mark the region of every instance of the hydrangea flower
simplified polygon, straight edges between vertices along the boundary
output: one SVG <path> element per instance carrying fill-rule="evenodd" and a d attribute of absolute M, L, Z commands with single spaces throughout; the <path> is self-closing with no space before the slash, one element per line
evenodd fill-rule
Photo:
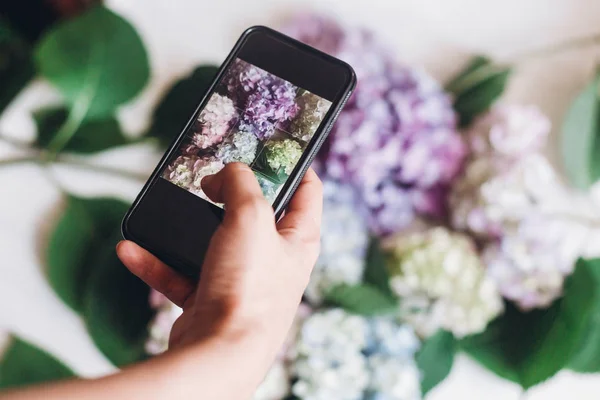
<path fill-rule="evenodd" d="M 506 105 L 501 104 L 494 107 L 491 111 L 475 120 L 466 133 L 472 153 L 477 157 L 486 156 L 498 156 L 513 159 L 542 150 L 545 145 L 551 129 L 551 122 L 536 106 Z"/>
<path fill-rule="evenodd" d="M 341 309 L 331 309 L 314 314 L 305 321 L 299 333 L 297 342 L 291 360 L 291 370 L 295 380 L 291 392 L 299 398 L 314 400 L 336 399 L 361 400 L 368 397 L 385 400 L 407 400 L 420 399 L 419 373 L 414 361 L 414 354 L 418 348 L 419 342 L 411 329 L 388 320 L 380 319 L 369 320 L 363 317 L 349 314 Z"/>
<path fill-rule="evenodd" d="M 214 174 L 221 170 L 224 166 L 223 162 L 213 157 L 183 156 L 179 156 L 176 160 L 169 165 L 162 176 L 169 181 L 205 199 L 210 201 L 201 189 L 201 179 L 205 176 Z"/>
<path fill-rule="evenodd" d="M 267 162 L 271 168 L 275 171 L 283 170 L 286 175 L 290 174 L 299 160 L 302 154 L 302 149 L 299 143 L 291 139 L 285 139 L 281 140 L 273 140 L 268 142 L 265 146 L 265 153 Z"/>
<path fill-rule="evenodd" d="M 499 106 L 477 120 L 466 134 L 473 154 L 465 169 L 464 177 L 454 184 L 450 198 L 452 212 L 452 224 L 455 228 L 468 231 L 484 238 L 500 238 L 505 226 L 512 226 L 540 207 L 547 198 L 552 197 L 561 186 L 555 172 L 546 159 L 538 153 L 544 145 L 550 130 L 550 121 L 534 107 L 506 106 Z"/>
<path fill-rule="evenodd" d="M 168 349 L 170 333 L 173 325 L 182 313 L 182 309 L 177 306 L 160 293 L 151 289 L 149 302 L 151 307 L 156 311 L 155 316 L 148 327 L 149 335 L 145 345 L 146 352 L 151 355 L 157 355 L 162 353 Z"/>
<path fill-rule="evenodd" d="M 386 240 L 384 246 L 387 253 L 387 264 L 390 277 L 390 285 L 395 294 L 401 298 L 401 311 L 403 316 L 416 330 L 420 335 L 426 337 L 433 334 L 440 329 L 451 331 L 457 338 L 483 331 L 489 322 L 503 310 L 502 301 L 494 282 L 486 275 L 485 268 L 477 254 L 474 244 L 468 237 L 450 232 L 444 228 L 430 228 L 424 232 L 399 234 Z"/>
<path fill-rule="evenodd" d="M 195 127 L 195 131 L 192 136 L 192 143 L 197 147 L 201 149 L 205 149 L 222 141 L 232 124 L 237 115 L 237 111 L 234 106 L 233 101 L 227 97 L 215 93 L 211 97 L 209 101 L 199 116 Z"/>
<path fill-rule="evenodd" d="M 254 133 L 261 140 L 270 137 L 275 131 L 275 124 L 285 122 L 294 118 L 299 109 L 295 100 L 297 88 L 289 82 L 237 58 L 226 74 L 223 80 L 228 92 L 232 94 L 239 108 L 244 110 L 240 124 L 240 129 Z"/>
<path fill-rule="evenodd" d="M 454 185 L 450 198 L 452 210 L 451 223 L 454 228 L 467 231 L 481 238 L 488 239 L 501 237 L 505 229 L 516 224 L 528 215 L 541 207 L 543 202 L 550 196 L 555 195 L 560 186 L 557 176 L 547 160 L 539 154 L 532 153 L 512 161 L 491 157 L 474 158 L 467 166 L 463 178 Z"/>
<path fill-rule="evenodd" d="M 352 285 L 360 282 L 364 272 L 366 251 L 369 239 L 364 213 L 361 213 L 356 193 L 350 186 L 324 180 L 323 185 L 324 202 L 321 229 L 321 250 L 305 293 L 306 298 L 314 305 L 320 304 L 326 291 L 337 285 L 344 283 Z"/>
<path fill-rule="evenodd" d="M 397 231 L 408 226 L 418 212 L 436 217 L 445 217 L 447 212 L 447 190 L 460 171 L 466 152 L 465 142 L 456 131 L 456 118 L 449 98 L 435 80 L 423 72 L 405 67 L 393 61 L 368 32 L 344 28 L 330 20 L 316 16 L 303 16 L 288 25 L 287 32 L 315 47 L 323 49 L 353 65 L 357 72 L 358 84 L 355 92 L 340 115 L 320 154 L 319 161 L 323 172 L 334 179 L 355 184 L 360 190 L 371 211 L 370 226 L 376 234 L 386 234 Z M 327 38 L 315 32 L 336 32 L 334 38 Z"/>
<path fill-rule="evenodd" d="M 297 100 L 300 110 L 298 114 L 291 124 L 289 130 L 292 135 L 301 140 L 306 141 L 310 140 L 320 125 L 328 111 L 331 105 L 331 102 L 307 91 L 305 91 Z"/>
<path fill-rule="evenodd" d="M 216 152 L 216 157 L 226 164 L 232 162 L 240 162 L 250 165 L 256 156 L 259 140 L 252 132 L 236 131 L 228 136 L 219 146 Z"/>

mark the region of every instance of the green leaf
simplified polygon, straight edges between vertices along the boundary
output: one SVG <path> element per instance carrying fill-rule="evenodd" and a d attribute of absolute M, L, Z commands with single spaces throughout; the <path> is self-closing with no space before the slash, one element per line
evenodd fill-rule
<path fill-rule="evenodd" d="M 454 109 L 458 113 L 460 126 L 465 126 L 471 123 L 475 117 L 487 111 L 498 99 L 503 93 L 512 71 L 510 67 L 495 65 L 487 58 L 479 56 L 475 58 L 459 75 L 446 85 L 446 90 L 454 96 Z"/>
<path fill-rule="evenodd" d="M 484 333 L 467 338 L 460 342 L 461 348 L 476 360 L 500 376 L 518 383 L 526 389 L 546 380 L 566 366 L 577 350 L 590 322 L 592 306 L 598 293 L 598 286 L 594 280 L 594 275 L 588 264 L 580 263 L 573 274 L 566 280 L 564 297 L 545 310 L 539 310 L 523 313 L 510 303 L 506 305 L 505 314 L 490 324 Z"/>
<path fill-rule="evenodd" d="M 147 285 L 130 273 L 124 265 L 118 259 L 114 246 L 105 248 L 90 265 L 92 271 L 85 294 L 83 315 L 90 336 L 101 351 L 111 362 L 120 367 L 145 359 L 146 355 L 144 345 L 148 335 L 148 325 L 153 315 L 149 302 L 149 289 Z M 116 243 L 120 238 L 118 231 L 111 241 Z"/>
<path fill-rule="evenodd" d="M 14 98 L 26 85 L 35 76 L 35 70 L 31 54 L 31 47 L 9 27 L 7 22 L 0 17 L 0 115 Z"/>
<path fill-rule="evenodd" d="M 6 351 L 0 363 L 0 389 L 5 389 L 59 380 L 74 377 L 75 375 L 73 371 L 44 351 L 18 338 L 13 338 L 12 342 Z"/>
<path fill-rule="evenodd" d="M 585 373 L 591 373 L 600 372 L 600 291 L 593 300 L 593 305 L 592 312 L 577 350 L 575 354 L 571 359 L 568 367 L 575 371 Z M 579 260 L 577 269 L 582 264 L 586 264 L 588 269 L 593 275 L 594 282 L 596 286 L 600 286 L 600 259 L 594 259 L 592 260 Z"/>
<path fill-rule="evenodd" d="M 434 335 L 425 340 L 416 356 L 416 361 L 422 374 L 421 386 L 423 395 L 427 394 L 433 388 L 447 377 L 452 367 L 457 347 L 456 341 L 454 337 L 451 333 L 440 330 Z"/>
<path fill-rule="evenodd" d="M 263 151 L 263 148 L 259 148 L 258 151 L 259 155 L 256 159 L 252 166 L 253 171 L 258 175 L 267 180 L 277 185 L 285 183 L 288 178 L 288 176 L 282 167 L 277 171 L 273 170 L 269 164 L 266 155 L 266 151 Z"/>
<path fill-rule="evenodd" d="M 50 238 L 47 250 L 48 278 L 50 284 L 60 298 L 75 311 L 82 311 L 83 297 L 91 271 L 91 266 L 99 251 L 106 247 L 115 248 L 114 232 L 119 232 L 121 220 L 128 209 L 128 204 L 118 200 L 105 198 L 86 199 L 68 196 L 66 208 Z"/>
<path fill-rule="evenodd" d="M 325 302 L 342 308 L 350 312 L 361 315 L 370 316 L 391 313 L 397 309 L 397 302 L 392 298 L 386 295 L 373 286 L 368 284 L 359 284 L 354 286 L 346 285 L 340 285 L 335 287 L 325 295 Z"/>
<path fill-rule="evenodd" d="M 389 275 L 386 267 L 385 256 L 377 239 L 373 237 L 371 238 L 367 252 L 366 261 L 366 265 L 363 278 L 363 281 L 372 285 L 377 288 L 383 293 L 391 297 L 395 297 L 389 285 Z"/>
<path fill-rule="evenodd" d="M 147 54 L 141 39 L 133 27 L 124 19 L 103 6 L 96 6 L 77 17 L 58 24 L 41 39 L 35 51 L 35 61 L 38 71 L 60 90 L 76 117 L 72 120 L 97 119 L 113 115 L 115 108 L 136 96 L 145 86 L 149 77 L 149 66 Z"/>
<path fill-rule="evenodd" d="M 600 178 L 600 69 L 595 78 L 579 95 L 572 104 L 566 116 L 563 127 L 562 139 L 563 157 L 565 168 L 572 184 L 583 189 L 588 188 Z"/>
<path fill-rule="evenodd" d="M 173 85 L 159 104 L 154 111 L 152 124 L 149 133 L 150 136 L 158 138 L 163 147 L 167 147 L 181 132 L 198 106 L 205 94 L 218 70 L 218 67 L 210 65 L 204 65 L 195 69 L 191 75 L 180 80 Z"/>
<path fill-rule="evenodd" d="M 84 121 L 78 128 L 69 142 L 65 145 L 64 150 L 69 152 L 87 154 L 105 150 L 130 143 L 130 142 L 124 135 L 117 120 L 113 115 L 100 120 L 94 120 Z M 66 121 L 68 116 L 68 110 L 61 108 L 49 108 L 36 111 L 33 116 L 37 126 L 38 134 L 36 145 L 41 148 L 47 149 L 54 137 Z"/>

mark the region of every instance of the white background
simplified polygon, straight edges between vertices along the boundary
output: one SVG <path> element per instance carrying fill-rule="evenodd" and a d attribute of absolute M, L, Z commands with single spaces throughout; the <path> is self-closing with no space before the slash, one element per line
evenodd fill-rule
<path fill-rule="evenodd" d="M 527 53 L 575 39 L 600 33 L 600 2 L 596 0 L 346 0 L 311 1 L 243 0 L 213 1 L 181 0 L 114 0 L 106 2 L 136 26 L 149 49 L 153 71 L 152 83 L 139 99 L 120 110 L 120 119 L 129 133 L 141 132 L 146 126 L 149 113 L 162 92 L 174 79 L 188 73 L 197 63 L 221 61 L 243 29 L 254 24 L 278 25 L 285 16 L 300 10 L 321 10 L 352 23 L 372 27 L 395 52 L 398 59 L 423 67 L 438 79 L 444 80 L 460 69 L 472 53 L 483 53 L 501 60 L 522 59 L 505 97 L 505 101 L 536 104 L 552 118 L 556 128 L 547 153 L 560 169 L 559 127 L 565 111 L 574 96 L 592 76 L 595 58 L 600 58 L 600 47 L 587 46 L 532 58 L 524 57 Z M 98 376 L 113 370 L 110 365 L 91 343 L 79 318 L 64 306 L 48 287 L 43 276 L 43 243 L 61 205 L 61 194 L 51 182 L 55 178 L 68 190 L 81 194 L 112 194 L 131 200 L 139 188 L 141 183 L 94 173 L 77 171 L 72 167 L 56 167 L 49 175 L 31 164 L 0 169 L 0 329 L 17 333 L 50 351 L 84 376 Z M 600 392 L 600 375 L 583 376 L 564 371 L 550 381 L 524 394 L 514 385 L 497 378 L 461 355 L 457 361 L 449 378 L 431 393 L 428 399 L 498 400 L 597 399 Z M 43 82 L 37 82 L 20 95 L 0 121 L 0 133 L 24 140 L 32 138 L 36 133 L 28 111 L 57 100 L 56 94 Z M 157 159 L 148 147 L 139 146 L 95 156 L 96 163 L 147 171 Z M 0 158 L 18 154 L 15 149 L 0 144 Z"/>

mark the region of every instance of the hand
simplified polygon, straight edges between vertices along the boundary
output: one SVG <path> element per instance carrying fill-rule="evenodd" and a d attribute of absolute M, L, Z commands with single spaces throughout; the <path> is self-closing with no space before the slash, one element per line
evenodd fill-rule
<path fill-rule="evenodd" d="M 118 244 L 117 251 L 120 258 L 130 271 L 183 308 L 183 314 L 174 325 L 170 340 L 170 348 L 182 347 L 199 341 L 217 338 L 225 341 L 251 337 L 264 354 L 265 372 L 282 344 L 291 324 L 319 252 L 320 224 L 322 205 L 322 185 L 313 170 L 308 171 L 288 207 L 284 217 L 276 224 L 272 207 L 263 196 L 253 172 L 244 164 L 230 163 L 216 175 L 205 177 L 202 183 L 203 190 L 213 201 L 225 204 L 226 210 L 224 220 L 212 238 L 197 286 L 168 267 L 148 252 L 131 242 L 125 241 Z"/>

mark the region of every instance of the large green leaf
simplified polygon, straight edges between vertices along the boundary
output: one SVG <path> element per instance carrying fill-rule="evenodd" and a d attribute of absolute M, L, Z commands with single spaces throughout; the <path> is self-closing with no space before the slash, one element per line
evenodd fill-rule
<path fill-rule="evenodd" d="M 501 377 L 517 382 L 525 389 L 529 388 L 549 378 L 566 366 L 577 350 L 590 322 L 592 307 L 598 292 L 598 286 L 589 265 L 580 263 L 573 274 L 565 283 L 565 296 L 547 309 L 523 313 L 510 303 L 506 305 L 505 314 L 490 324 L 485 332 L 462 340 L 460 345 L 468 354 Z"/>
<path fill-rule="evenodd" d="M 397 308 L 397 301 L 383 293 L 374 286 L 367 284 L 351 285 L 340 285 L 335 287 L 325 295 L 325 302 L 331 305 L 340 307 L 352 313 L 368 316 L 386 314 L 394 312 Z"/>
<path fill-rule="evenodd" d="M 461 126 L 465 126 L 469 124 L 479 115 L 487 111 L 499 98 L 503 93 L 512 71 L 510 67 L 497 65 L 493 64 L 489 59 L 480 56 L 475 58 L 459 75 L 446 85 L 446 90 L 454 96 L 454 108 L 459 116 L 459 122 Z"/>
<path fill-rule="evenodd" d="M 218 66 L 206 65 L 195 69 L 191 75 L 180 80 L 173 85 L 159 104 L 154 111 L 152 124 L 148 135 L 158 138 L 162 146 L 166 147 L 179 135 L 199 104 L 206 92 L 218 70 Z"/>
<path fill-rule="evenodd" d="M 563 156 L 565 168 L 572 183 L 579 188 L 587 188 L 600 179 L 600 69 L 595 78 L 579 95 L 572 104 L 567 114 L 563 127 Z"/>
<path fill-rule="evenodd" d="M 39 71 L 43 75 L 61 90 L 67 102 L 72 106 L 78 103 L 85 103 L 85 115 L 91 118 L 111 116 L 115 108 L 133 98 L 143 89 L 149 78 L 149 65 L 146 51 L 141 39 L 135 30 L 126 20 L 102 6 L 96 6 L 78 17 L 59 24 L 42 38 L 35 52 L 35 60 Z"/>
<path fill-rule="evenodd" d="M 81 124 L 73 135 L 70 141 L 65 145 L 64 150 L 76 153 L 92 153 L 127 144 L 130 142 L 124 135 L 117 120 L 114 116 L 110 116 L 103 119 L 85 121 Z M 34 113 L 34 119 L 37 125 L 38 133 L 36 145 L 42 148 L 48 148 L 54 137 L 66 121 L 68 116 L 68 110 L 61 108 L 52 108 L 48 109 L 42 109 Z"/>
<path fill-rule="evenodd" d="M 578 349 L 569 364 L 569 368 L 578 372 L 589 373 L 600 372 L 600 290 L 595 297 L 591 316 L 585 329 L 583 337 L 579 344 Z M 578 265 L 585 264 L 593 275 L 595 285 L 600 286 L 600 259 L 595 259 L 591 260 L 579 260 Z"/>
<path fill-rule="evenodd" d="M 423 395 L 427 393 L 448 376 L 453 364 L 457 346 L 455 338 L 450 332 L 440 331 L 425 340 L 416 356 L 416 361 L 422 374 L 421 386 Z"/>
<path fill-rule="evenodd" d="M 87 199 L 69 196 L 66 208 L 51 236 L 47 250 L 48 277 L 51 285 L 60 298 L 68 305 L 76 311 L 82 311 L 83 295 L 86 289 L 89 275 L 92 271 L 91 267 L 99 251 L 107 247 L 114 248 L 114 233 L 119 231 L 121 220 L 128 208 L 128 204 L 118 200 L 105 198 Z"/>
<path fill-rule="evenodd" d="M 149 78 L 149 65 L 146 51 L 138 34 L 128 22 L 103 6 L 95 6 L 78 17 L 59 24 L 42 38 L 35 51 L 35 61 L 38 71 L 60 90 L 70 108 L 69 118 L 49 145 L 51 152 L 60 152 L 86 119 L 100 119 L 113 115 L 116 107 L 130 100 L 142 90 Z"/>
<path fill-rule="evenodd" d="M 149 287 L 128 271 L 119 260 L 113 246 L 105 248 L 92 262 L 90 266 L 92 271 L 84 298 L 83 316 L 89 333 L 93 340 L 106 357 L 117 366 L 121 367 L 144 359 L 146 355 L 144 348 L 144 344 L 148 336 L 147 328 L 153 314 L 149 304 Z M 120 234 L 116 233 L 111 242 L 117 242 L 120 238 Z"/>
<path fill-rule="evenodd" d="M 30 45 L 20 38 L 8 24 L 6 20 L 2 19 L 0 15 L 0 115 L 13 99 L 35 75 L 35 70 L 32 58 Z"/>
<path fill-rule="evenodd" d="M 70 378 L 75 376 L 73 371 L 44 351 L 18 338 L 13 338 L 12 342 L 4 354 L 0 362 L 0 389 L 3 389 L 36 384 Z"/>
<path fill-rule="evenodd" d="M 389 284 L 389 275 L 386 267 L 385 256 L 377 239 L 373 237 L 371 238 L 367 252 L 365 269 L 363 279 L 365 283 L 368 283 L 378 288 L 383 293 L 391 297 L 394 296 Z"/>

